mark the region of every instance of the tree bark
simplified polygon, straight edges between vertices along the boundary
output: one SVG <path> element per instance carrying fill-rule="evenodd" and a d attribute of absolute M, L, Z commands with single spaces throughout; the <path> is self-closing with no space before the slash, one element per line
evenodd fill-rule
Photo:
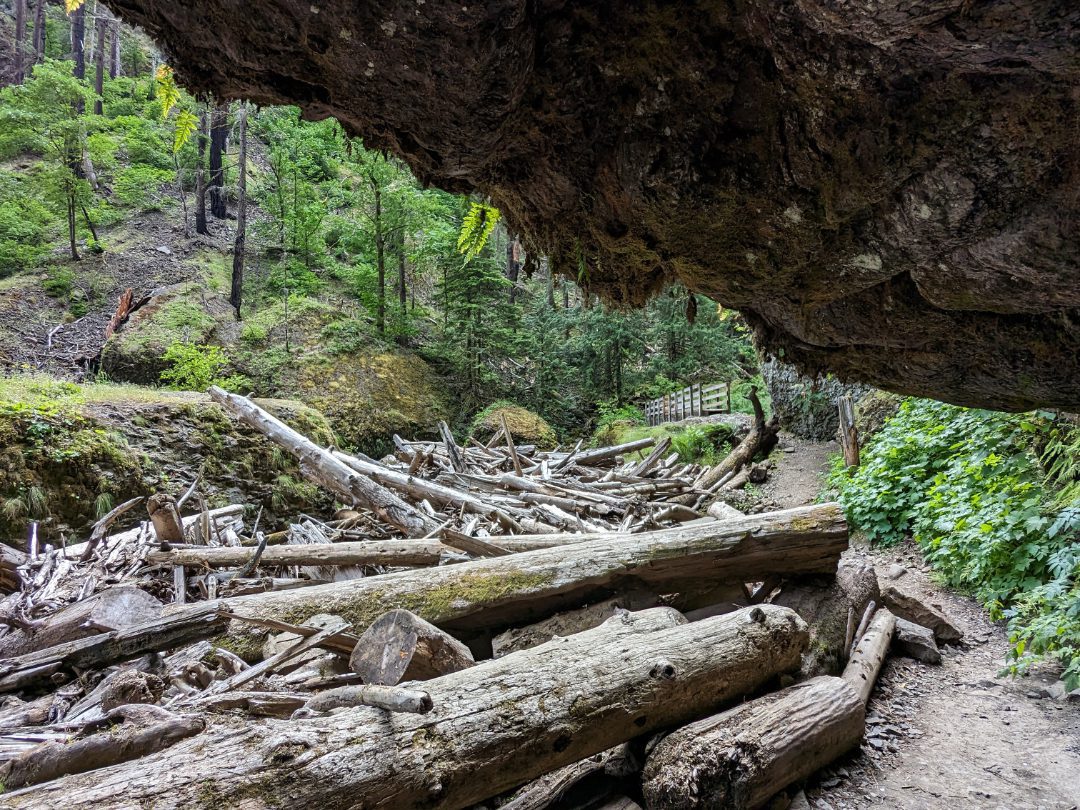
<path fill-rule="evenodd" d="M 230 302 L 235 311 L 237 320 L 241 319 L 246 236 L 246 210 L 247 200 L 246 196 L 247 126 L 247 102 L 241 102 L 239 108 L 238 124 L 240 142 L 238 160 L 237 189 L 238 193 L 237 212 L 237 228 L 234 246 L 230 296 Z"/>
<path fill-rule="evenodd" d="M 607 534 L 587 542 L 413 572 L 401 572 L 286 591 L 235 597 L 223 601 L 237 614 L 301 622 L 318 613 L 332 612 L 348 619 L 359 633 L 389 609 L 406 608 L 439 627 L 461 635 L 537 621 L 563 609 L 574 608 L 621 591 L 662 587 L 672 593 L 682 584 L 708 582 L 745 582 L 763 578 L 766 573 L 824 573 L 835 571 L 840 554 L 847 546 L 847 528 L 841 509 L 834 503 L 747 517 L 743 519 L 636 534 Z M 235 646 L 258 656 L 262 634 L 238 624 L 229 630 Z"/>
<path fill-rule="evenodd" d="M 665 737 L 649 755 L 643 774 L 643 788 L 647 810 L 690 810 L 716 808 L 727 810 L 755 810 L 788 785 L 804 778 L 859 744 L 864 730 L 864 706 L 853 688 L 841 678 L 820 677 L 750 701 L 730 710 L 686 726 Z"/>
<path fill-rule="evenodd" d="M 400 529 L 410 536 L 422 537 L 438 529 L 439 524 L 414 508 L 377 483 L 356 473 L 329 452 L 320 448 L 301 434 L 266 412 L 246 398 L 228 393 L 213 385 L 209 391 L 211 398 L 247 424 L 255 428 L 298 457 L 305 475 L 312 478 L 349 504 L 370 509 L 382 520 Z"/>
<path fill-rule="evenodd" d="M 14 72 L 13 79 L 15 84 L 21 84 L 25 78 L 25 51 L 27 0 L 15 0 L 14 61 Z"/>
<path fill-rule="evenodd" d="M 211 214 L 218 219 L 225 219 L 227 215 L 227 209 L 224 191 L 224 181 L 223 156 L 226 150 L 226 143 L 228 135 L 228 102 L 217 104 L 211 115 L 210 157 L 209 161 L 210 173 L 209 192 L 211 207 Z"/>
<path fill-rule="evenodd" d="M 115 79 L 119 77 L 121 68 L 121 34 L 120 21 L 114 19 L 110 27 L 111 56 L 109 66 L 109 73 L 110 79 Z"/>
<path fill-rule="evenodd" d="M 855 407 L 851 395 L 840 397 L 838 401 L 839 427 L 844 458 L 846 467 L 858 467 L 860 462 L 860 452 L 858 432 L 856 426 Z"/>
<path fill-rule="evenodd" d="M 139 806 L 150 802 L 157 808 L 192 807 L 212 796 L 218 806 L 351 808 L 360 806 L 396 810 L 435 806 L 448 810 L 466 807 L 538 776 L 654 730 L 686 722 L 756 689 L 771 677 L 797 666 L 806 638 L 805 625 L 791 610 L 764 605 L 756 622 L 744 612 L 677 627 L 671 611 L 662 609 L 617 617 L 593 630 L 425 682 L 433 707 L 427 714 L 389 713 L 366 706 L 308 720 L 255 722 L 220 733 L 212 731 L 139 761 L 92 774 L 68 777 L 4 798 L 14 808 L 62 803 L 67 807 Z"/>
<path fill-rule="evenodd" d="M 469 648 L 451 636 L 407 610 L 396 609 L 388 612 L 378 619 L 364 632 L 353 651 L 349 661 L 350 669 L 362 676 L 364 683 L 391 686 L 401 682 L 427 680 L 471 667 L 476 663 Z"/>
<path fill-rule="evenodd" d="M 36 64 L 44 61 L 46 41 L 45 18 L 46 0 L 38 0 L 35 6 L 34 21 L 33 44 Z"/>
<path fill-rule="evenodd" d="M 74 64 L 73 75 L 80 80 L 85 78 L 85 28 L 86 6 L 85 2 L 70 14 L 71 26 L 71 42 Z M 79 105 L 80 112 L 82 108 L 80 100 Z"/>
<path fill-rule="evenodd" d="M 149 594 L 132 586 L 113 586 L 97 594 L 73 603 L 36 622 L 31 629 L 15 629 L 0 638 L 0 657 L 5 658 L 24 655 L 67 642 L 152 620 L 161 614 L 163 604 Z"/>
<path fill-rule="evenodd" d="M 374 199 L 374 218 L 377 272 L 377 301 L 376 324 L 377 331 L 380 336 L 385 334 L 386 290 L 385 239 L 382 216 L 382 189 L 373 171 L 370 176 Z"/>
<path fill-rule="evenodd" d="M 869 699 L 879 672 L 888 652 L 896 628 L 896 619 L 889 610 L 882 608 L 876 612 L 867 631 L 858 642 L 842 676 L 856 691 L 861 701 L 865 705 Z"/>
<path fill-rule="evenodd" d="M 201 106 L 198 134 L 196 142 L 197 152 L 196 184 L 195 191 L 195 229 L 197 234 L 209 235 L 206 212 L 207 179 L 205 166 L 206 152 L 208 138 L 207 134 L 208 118 L 205 104 Z"/>
<path fill-rule="evenodd" d="M 106 56 L 105 45 L 105 38 L 107 27 L 106 21 L 101 16 L 104 12 L 104 8 L 99 5 L 95 25 L 95 82 L 94 89 L 95 93 L 94 108 L 94 115 L 103 115 L 103 92 Z"/>

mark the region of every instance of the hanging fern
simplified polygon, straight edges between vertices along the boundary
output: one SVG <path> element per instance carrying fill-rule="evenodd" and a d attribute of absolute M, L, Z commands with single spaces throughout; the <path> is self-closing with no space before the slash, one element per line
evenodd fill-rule
<path fill-rule="evenodd" d="M 155 77 L 158 95 L 162 103 L 162 120 L 167 117 L 172 109 L 180 101 L 180 91 L 175 81 L 173 70 L 168 65 L 162 64 L 157 69 Z"/>
<path fill-rule="evenodd" d="M 188 141 L 198 128 L 198 118 L 191 112 L 187 110 L 181 110 L 177 115 L 175 122 L 175 128 L 173 149 L 174 153 L 179 152 Z"/>
<path fill-rule="evenodd" d="M 500 211 L 493 206 L 473 201 L 468 212 L 464 217 L 457 241 L 458 251 L 465 256 L 465 262 L 471 261 L 482 251 L 494 229 L 500 217 Z"/>

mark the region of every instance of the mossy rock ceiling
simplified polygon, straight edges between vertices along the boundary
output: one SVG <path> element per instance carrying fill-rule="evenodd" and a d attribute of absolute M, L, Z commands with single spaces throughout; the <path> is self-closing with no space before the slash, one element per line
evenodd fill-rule
<path fill-rule="evenodd" d="M 838 0 L 543 3 L 497 0 L 481 4 L 280 0 L 246 4 L 212 0 L 107 0 L 110 6 L 163 42 L 189 88 L 263 103 L 296 102 L 313 118 L 335 115 L 369 145 L 401 155 L 426 183 L 487 194 L 534 248 L 611 301 L 635 306 L 673 279 L 744 313 L 764 347 L 811 374 L 823 369 L 896 391 L 1003 408 L 1080 404 L 1080 158 L 1077 42 L 1080 8 L 1073 0 L 1020 4 L 971 0 L 853 3 Z"/>

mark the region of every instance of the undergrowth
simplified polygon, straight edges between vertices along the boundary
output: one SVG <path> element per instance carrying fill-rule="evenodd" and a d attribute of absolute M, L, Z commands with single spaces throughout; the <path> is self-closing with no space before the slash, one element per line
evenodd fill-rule
<path fill-rule="evenodd" d="M 1007 619 L 1011 645 L 1008 669 L 1018 675 L 1046 656 L 1062 661 L 1068 689 L 1080 687 L 1080 489 L 1077 485 L 1080 454 L 1080 428 L 1049 412 L 1010 414 L 970 409 L 924 400 L 906 400 L 865 450 L 862 465 L 849 473 L 837 460 L 830 477 L 853 527 L 863 530 L 873 544 L 889 545 L 911 535 L 944 583 L 975 594 L 995 619 Z"/>

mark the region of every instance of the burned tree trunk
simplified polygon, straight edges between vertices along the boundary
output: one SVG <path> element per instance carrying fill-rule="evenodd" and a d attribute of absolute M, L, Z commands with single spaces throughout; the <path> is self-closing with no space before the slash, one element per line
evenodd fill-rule
<path fill-rule="evenodd" d="M 707 810 L 714 807 L 729 810 L 754 810 L 791 783 L 804 778 L 860 743 L 864 729 L 864 706 L 855 690 L 841 678 L 820 677 L 747 702 L 736 708 L 686 726 L 665 737 L 650 754 L 642 777 L 647 810 Z"/>
<path fill-rule="evenodd" d="M 241 307 L 243 295 L 243 285 L 246 239 L 247 185 L 247 103 L 241 102 L 238 121 L 240 143 L 238 159 L 237 190 L 237 229 L 233 252 L 233 259 L 230 292 L 230 302 L 235 311 L 237 320 L 241 319 Z"/>
<path fill-rule="evenodd" d="M 787 609 L 764 605 L 753 620 L 746 611 L 697 623 L 672 626 L 671 611 L 661 609 L 616 617 L 598 628 L 424 683 L 434 708 L 426 714 L 394 713 L 363 707 L 309 720 L 261 722 L 224 734 L 204 734 L 140 761 L 88 775 L 69 777 L 4 797 L 11 807 L 44 806 L 62 801 L 66 807 L 134 806 L 152 802 L 156 808 L 191 807 L 211 796 L 222 806 L 308 805 L 329 809 L 362 806 L 398 810 L 435 806 L 449 810 L 463 808 L 552 770 L 656 729 L 683 723 L 750 692 L 771 677 L 797 666 L 806 637 L 803 621 Z"/>
<path fill-rule="evenodd" d="M 224 169 L 223 158 L 226 148 L 228 133 L 228 102 L 216 105 L 211 115 L 210 126 L 210 144 L 209 167 L 210 177 L 208 190 L 211 204 L 210 208 L 212 216 L 218 219 L 226 219 L 227 211 L 224 189 Z"/>

